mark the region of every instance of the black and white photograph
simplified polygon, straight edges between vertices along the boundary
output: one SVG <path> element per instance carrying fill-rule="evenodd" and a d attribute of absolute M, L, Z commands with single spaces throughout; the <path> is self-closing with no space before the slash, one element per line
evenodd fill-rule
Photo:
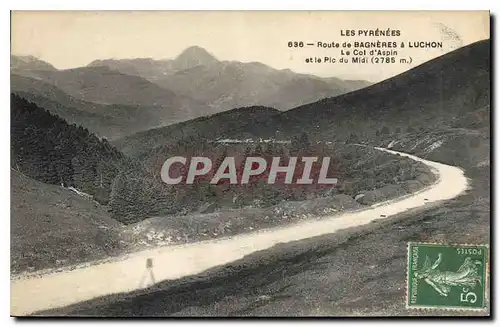
<path fill-rule="evenodd" d="M 11 14 L 10 67 L 10 315 L 16 317 L 368 317 L 490 316 L 491 170 L 491 72 L 490 11 L 33 11 L 13 10 Z"/>

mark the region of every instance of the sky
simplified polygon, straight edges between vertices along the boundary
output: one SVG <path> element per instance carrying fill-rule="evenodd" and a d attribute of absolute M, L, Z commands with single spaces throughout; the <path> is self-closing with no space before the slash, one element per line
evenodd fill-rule
<path fill-rule="evenodd" d="M 349 79 L 362 79 L 375 82 L 388 78 L 455 49 L 489 37 L 489 15 L 488 11 L 436 12 L 398 12 L 270 11 L 251 12 L 233 11 L 200 11 L 196 12 L 174 11 L 167 12 L 155 11 L 138 11 L 134 12 L 116 11 L 87 12 L 67 11 L 13 11 L 11 18 L 11 52 L 16 55 L 32 55 L 50 63 L 60 70 L 84 66 L 96 59 L 146 58 L 163 59 L 174 58 L 186 48 L 193 45 L 201 46 L 221 60 L 235 60 L 243 62 L 258 61 L 277 69 L 290 69 L 295 72 L 312 74 L 324 77 L 337 77 Z M 341 58 L 340 49 L 318 48 L 316 42 L 353 42 L 357 41 L 393 41 L 398 42 L 429 41 L 442 42 L 443 47 L 435 49 L 411 48 L 397 49 L 396 63 L 378 64 L 305 63 L 307 58 L 322 57 Z M 347 30 L 376 30 L 400 30 L 400 36 L 345 36 Z M 300 48 L 288 47 L 288 41 L 316 44 Z M 400 58 L 411 58 L 411 63 L 400 63 Z"/>

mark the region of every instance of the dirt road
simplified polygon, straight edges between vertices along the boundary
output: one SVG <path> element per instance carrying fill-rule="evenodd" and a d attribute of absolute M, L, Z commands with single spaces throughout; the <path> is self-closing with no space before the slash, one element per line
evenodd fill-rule
<path fill-rule="evenodd" d="M 414 156 L 386 149 L 376 148 L 382 151 L 409 157 L 414 160 L 420 161 L 429 166 L 440 177 L 434 184 L 416 193 L 372 206 L 366 210 L 342 214 L 304 223 L 218 240 L 175 246 L 170 246 L 139 252 L 129 256 L 122 261 L 111 262 L 70 271 L 57 273 L 37 278 L 16 280 L 11 282 L 11 315 L 26 315 L 37 311 L 64 306 L 109 294 L 134 291 L 139 288 L 144 275 L 148 273 L 146 266 L 148 258 L 152 259 L 152 268 L 156 282 L 168 279 L 174 279 L 199 273 L 213 267 L 235 261 L 253 252 L 269 248 L 279 243 L 285 243 L 327 234 L 347 228 L 364 225 L 378 219 L 384 219 L 430 203 L 454 198 L 466 190 L 468 183 L 463 171 L 459 168 L 422 159 Z"/>

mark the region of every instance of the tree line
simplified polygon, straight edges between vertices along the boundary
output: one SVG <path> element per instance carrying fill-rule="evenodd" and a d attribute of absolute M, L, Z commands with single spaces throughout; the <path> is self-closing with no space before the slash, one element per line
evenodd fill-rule
<path fill-rule="evenodd" d="M 61 185 L 65 187 L 74 187 L 93 196 L 98 202 L 105 204 L 109 201 L 109 195 L 112 183 L 120 169 L 124 156 L 105 139 L 100 139 L 83 127 L 68 123 L 63 119 L 12 93 L 11 98 L 11 167 L 37 180 L 50 184 Z"/>

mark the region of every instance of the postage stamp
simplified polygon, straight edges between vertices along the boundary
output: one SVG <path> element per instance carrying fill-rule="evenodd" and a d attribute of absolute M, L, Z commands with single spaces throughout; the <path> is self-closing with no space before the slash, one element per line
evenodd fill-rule
<path fill-rule="evenodd" d="M 435 309 L 465 309 L 480 310 L 486 307 L 487 274 L 489 249 L 487 245 L 454 245 L 415 243 L 410 242 L 408 246 L 407 271 L 407 308 L 412 309 L 430 308 Z"/>

